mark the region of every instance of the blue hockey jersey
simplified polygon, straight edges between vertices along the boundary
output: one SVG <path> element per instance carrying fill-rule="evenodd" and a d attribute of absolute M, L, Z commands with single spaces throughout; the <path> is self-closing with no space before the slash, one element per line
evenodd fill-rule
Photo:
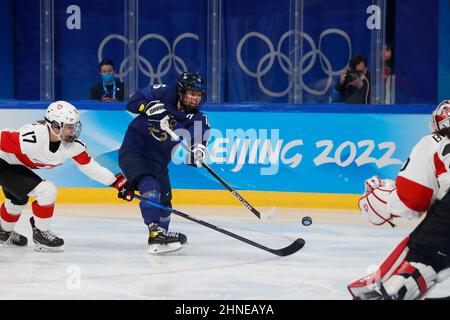
<path fill-rule="evenodd" d="M 159 100 L 164 104 L 167 111 L 172 117 L 170 124 L 173 131 L 180 129 L 184 129 L 187 131 L 177 131 L 179 136 L 189 137 L 191 141 L 185 141 L 191 145 L 198 143 L 206 144 L 209 137 L 209 131 L 210 127 L 207 116 L 200 112 L 193 114 L 177 111 L 177 99 L 176 88 L 163 85 L 155 85 L 138 90 L 132 97 L 126 107 L 127 110 L 140 115 L 133 120 L 129 125 L 121 147 L 121 153 L 128 152 L 140 154 L 149 159 L 157 161 L 164 164 L 168 164 L 171 159 L 171 153 L 173 149 L 179 142 L 171 140 L 171 137 L 164 131 L 159 128 L 159 124 L 153 120 L 149 119 L 145 114 L 140 114 L 139 109 L 142 104 L 146 105 L 149 101 Z"/>

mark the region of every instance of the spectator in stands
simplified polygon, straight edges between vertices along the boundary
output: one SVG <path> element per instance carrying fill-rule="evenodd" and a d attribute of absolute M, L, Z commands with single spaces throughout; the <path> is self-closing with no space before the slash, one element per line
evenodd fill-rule
<path fill-rule="evenodd" d="M 357 55 L 352 57 L 349 63 L 349 68 L 344 72 L 340 76 L 339 82 L 333 91 L 331 99 L 332 102 L 341 102 L 351 104 L 370 104 L 370 75 L 367 66 L 367 59 L 361 55 Z"/>
<path fill-rule="evenodd" d="M 124 83 L 115 78 L 115 67 L 113 61 L 109 59 L 105 59 L 100 62 L 99 67 L 99 73 L 102 77 L 102 81 L 91 88 L 91 99 L 95 100 L 99 100 L 105 102 L 111 102 L 124 101 L 124 97 L 125 93 Z"/>

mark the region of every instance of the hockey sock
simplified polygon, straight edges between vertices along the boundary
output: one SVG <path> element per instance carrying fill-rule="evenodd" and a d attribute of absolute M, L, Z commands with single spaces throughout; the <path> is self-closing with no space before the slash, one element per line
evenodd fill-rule
<path fill-rule="evenodd" d="M 162 211 L 160 217 L 160 226 L 166 230 L 168 230 L 170 222 L 171 213 L 170 212 L 166 212 Z"/>
<path fill-rule="evenodd" d="M 35 218 L 35 222 L 36 228 L 37 228 L 42 231 L 45 231 L 49 229 L 49 225 L 54 211 L 54 204 L 47 205 L 43 206 L 39 205 L 37 201 L 32 202 L 32 210 Z"/>
<path fill-rule="evenodd" d="M 161 193 L 159 184 L 153 177 L 149 176 L 144 176 L 139 182 L 137 186 L 140 193 L 143 198 L 147 199 L 156 203 L 160 204 Z M 153 222 L 159 222 L 160 220 L 161 210 L 141 200 L 140 205 L 141 213 L 145 223 L 147 225 Z"/>
<path fill-rule="evenodd" d="M 19 219 L 22 212 L 26 207 L 28 200 L 28 196 L 27 198 L 17 204 L 13 203 L 10 199 L 6 198 L 4 204 L 2 204 L 0 211 L 1 228 L 5 231 L 9 232 L 13 230 L 16 223 Z"/>

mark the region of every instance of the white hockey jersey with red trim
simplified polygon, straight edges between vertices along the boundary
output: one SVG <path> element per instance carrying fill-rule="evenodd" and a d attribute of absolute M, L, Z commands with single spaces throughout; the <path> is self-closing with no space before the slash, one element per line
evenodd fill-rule
<path fill-rule="evenodd" d="M 54 153 L 50 151 L 50 138 L 47 126 L 44 124 L 35 123 L 26 125 L 18 130 L 2 129 L 0 132 L 0 158 L 11 164 L 16 164 L 25 166 L 31 169 L 49 169 L 63 164 L 68 159 L 73 159 L 81 171 L 92 179 L 106 185 L 111 185 L 115 180 L 114 174 L 106 168 L 101 166 L 93 159 L 87 153 L 85 144 L 79 140 L 71 143 L 61 142 L 58 150 Z"/>
<path fill-rule="evenodd" d="M 420 216 L 420 214 L 426 212 L 428 208 L 435 199 L 441 199 L 449 189 L 450 185 L 450 139 L 434 134 L 424 137 L 416 144 L 396 179 L 396 190 L 392 192 L 388 201 L 388 205 L 392 214 L 409 218 L 415 218 Z"/>

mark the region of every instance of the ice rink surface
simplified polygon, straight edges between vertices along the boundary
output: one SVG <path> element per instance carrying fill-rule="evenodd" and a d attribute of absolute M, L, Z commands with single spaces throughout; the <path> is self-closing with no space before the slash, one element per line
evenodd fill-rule
<path fill-rule="evenodd" d="M 141 219 L 137 205 L 58 205 L 51 229 L 65 239 L 65 251 L 61 253 L 39 253 L 34 251 L 29 223 L 30 211 L 26 210 L 15 229 L 27 236 L 30 242 L 26 248 L 10 248 L 0 247 L 0 299 L 159 299 L 182 300 L 186 299 L 215 300 L 249 299 L 302 300 L 315 299 L 338 300 L 351 298 L 346 288 L 348 283 L 373 271 L 397 244 L 417 225 L 420 221 L 398 221 L 399 227 L 395 230 L 388 226 L 377 227 L 367 224 L 356 212 L 337 212 L 297 209 L 278 209 L 275 218 L 261 222 L 243 207 L 206 207 L 178 206 L 177 209 L 272 248 L 280 248 L 286 246 L 299 237 L 306 239 L 306 245 L 302 250 L 288 257 L 279 257 L 177 216 L 172 217 L 171 230 L 185 233 L 188 237 L 188 244 L 178 251 L 157 256 L 147 254 L 147 230 Z M 450 294 L 450 280 L 437 287 L 429 296 L 446 296 Z M 313 217 L 313 224 L 307 228 L 301 224 L 301 218 L 306 215 Z"/>

